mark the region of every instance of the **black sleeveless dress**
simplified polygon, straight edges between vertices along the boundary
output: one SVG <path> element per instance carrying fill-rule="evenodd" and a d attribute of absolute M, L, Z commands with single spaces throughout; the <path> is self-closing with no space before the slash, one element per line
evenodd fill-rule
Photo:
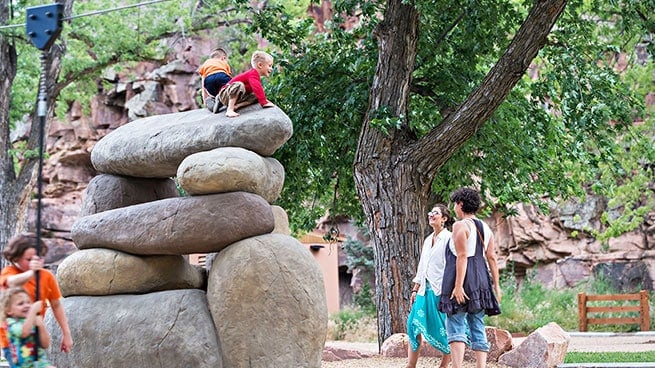
<path fill-rule="evenodd" d="M 461 312 L 473 313 L 481 310 L 485 310 L 486 315 L 493 316 L 501 313 L 500 306 L 494 294 L 493 282 L 489 273 L 484 255 L 484 245 L 483 241 L 478 234 L 483 234 L 484 230 L 481 221 L 477 219 L 473 219 L 477 230 L 476 237 L 476 248 L 475 255 L 467 258 L 467 268 L 463 286 L 465 294 L 470 298 L 462 304 L 457 303 L 456 299 L 450 297 L 454 288 L 456 276 L 456 262 L 457 256 L 450 250 L 450 246 L 446 246 L 446 264 L 443 277 L 441 298 L 438 306 L 438 310 L 448 315 L 452 315 Z"/>

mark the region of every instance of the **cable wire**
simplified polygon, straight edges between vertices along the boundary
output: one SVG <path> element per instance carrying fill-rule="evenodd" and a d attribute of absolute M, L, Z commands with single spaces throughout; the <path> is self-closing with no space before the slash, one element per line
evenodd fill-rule
<path fill-rule="evenodd" d="M 123 10 L 131 8 L 144 6 L 167 1 L 172 1 L 170 0 L 153 0 L 131 5 L 127 5 L 115 8 L 107 9 L 100 10 L 81 14 L 68 17 L 62 18 L 63 21 L 67 21 L 75 19 L 84 17 L 97 15 L 104 14 L 111 12 Z M 0 26 L 0 30 L 13 28 L 26 27 L 26 22 L 21 24 L 14 24 L 10 25 Z"/>

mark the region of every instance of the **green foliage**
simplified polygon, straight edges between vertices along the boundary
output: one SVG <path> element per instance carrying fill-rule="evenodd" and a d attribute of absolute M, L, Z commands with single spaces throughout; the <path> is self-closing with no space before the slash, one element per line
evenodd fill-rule
<path fill-rule="evenodd" d="M 641 91 L 651 91 L 647 75 L 625 77 L 616 71 L 616 51 L 633 50 L 643 32 L 625 26 L 636 19 L 639 3 L 631 2 L 628 10 L 615 3 L 604 4 L 573 2 L 567 8 L 535 63 L 539 73 L 523 78 L 489 122 L 442 167 L 434 178 L 433 187 L 437 198 L 446 198 L 455 187 L 479 185 L 489 202 L 510 216 L 515 202 L 535 203 L 547 212 L 545 198 L 556 199 L 585 196 L 586 183 L 597 182 L 601 173 L 611 173 L 616 180 L 618 171 L 608 171 L 606 166 L 616 161 L 617 149 L 623 146 L 614 138 L 643 113 L 640 94 L 628 88 L 633 80 L 642 80 Z M 379 14 L 382 3 L 365 1 L 334 1 L 335 17 L 328 34 L 302 33 L 299 27 L 290 27 L 286 17 L 269 17 L 264 28 L 280 48 L 282 73 L 271 80 L 274 99 L 290 116 L 296 129 L 292 138 L 276 156 L 286 167 L 288 179 L 279 204 L 290 211 L 292 226 L 307 229 L 313 225 L 313 219 L 329 211 L 333 214 L 345 213 L 361 218 L 351 172 L 358 134 L 367 104 L 368 91 L 377 56 L 372 31 L 380 19 L 372 14 Z M 415 2 L 420 13 L 421 29 L 408 116 L 393 116 L 383 108 L 370 114 L 371 124 L 385 134 L 407 125 L 420 138 L 430 131 L 476 87 L 507 46 L 528 10 L 529 5 L 511 1 L 475 3 L 474 2 Z M 362 15 L 360 25 L 347 33 L 336 27 L 346 14 L 353 14 L 356 8 Z M 628 70 L 638 63 L 634 57 L 628 60 Z M 600 21 L 611 14 L 616 17 L 613 22 Z"/>
<path fill-rule="evenodd" d="M 643 352 L 567 352 L 566 354 L 564 363 L 610 363 L 651 362 L 655 361 L 655 351 L 647 351 Z"/>
<path fill-rule="evenodd" d="M 361 268 L 369 272 L 374 271 L 374 255 L 373 248 L 349 236 L 343 244 L 343 249 L 346 256 L 346 264 L 349 270 L 353 270 L 357 268 Z"/>
<path fill-rule="evenodd" d="M 360 290 L 353 295 L 353 301 L 363 312 L 369 315 L 375 315 L 376 309 L 374 290 L 371 290 L 371 284 L 373 280 L 367 279 L 373 275 L 375 271 L 374 252 L 372 247 L 350 237 L 342 245 L 346 258 L 346 265 L 350 271 L 357 269 L 362 271 L 363 282 Z"/>
<path fill-rule="evenodd" d="M 360 309 L 343 308 L 338 312 L 331 315 L 329 318 L 335 325 L 334 331 L 332 331 L 332 336 L 329 336 L 334 340 L 344 340 L 349 332 L 356 330 L 362 321 L 368 316 L 367 313 Z"/>
<path fill-rule="evenodd" d="M 371 289 L 370 282 L 364 282 L 359 292 L 353 295 L 353 301 L 366 315 L 371 316 L 375 316 L 376 312 L 375 295 Z"/>
<path fill-rule="evenodd" d="M 501 274 L 501 287 L 503 294 L 501 302 L 502 315 L 485 318 L 488 325 L 495 326 L 516 333 L 523 333 L 528 334 L 551 322 L 555 322 L 566 331 L 578 331 L 577 311 L 577 294 L 584 291 L 589 294 L 613 294 L 617 293 L 608 281 L 600 274 L 586 282 L 569 289 L 546 289 L 539 281 L 534 279 L 530 270 L 520 285 L 514 274 L 511 263 Z M 604 332 L 630 332 L 638 330 L 638 325 L 588 325 L 589 331 Z M 612 302 L 612 305 L 635 305 L 635 301 Z M 651 310 L 655 302 L 651 296 Z M 655 319 L 651 324 L 651 328 L 655 327 Z M 630 316 L 625 313 L 621 316 Z"/>
<path fill-rule="evenodd" d="M 508 267 L 501 277 L 501 287 L 503 294 L 501 301 L 501 314 L 497 316 L 487 317 L 487 324 L 505 329 L 514 332 L 530 333 L 539 328 L 551 322 L 555 322 L 566 331 L 577 330 L 577 318 L 571 318 L 577 311 L 577 291 L 571 289 L 567 290 L 563 289 L 551 290 L 546 289 L 543 285 L 529 276 L 525 277 L 520 288 L 517 280 Z"/>
<path fill-rule="evenodd" d="M 374 58 L 366 58 L 361 55 L 375 52 L 371 44 L 367 42 L 357 45 L 358 38 L 353 34 L 336 28 L 329 36 L 324 34 L 307 34 L 308 39 L 276 56 L 276 62 L 282 71 L 272 77 L 266 94 L 286 112 L 294 123 L 294 133 L 290 140 L 275 153 L 275 157 L 284 165 L 287 179 L 281 197 L 277 203 L 288 211 L 292 218 L 292 228 L 308 230 L 314 227 L 314 221 L 328 211 L 332 214 L 348 214 L 360 221 L 363 217 L 356 191 L 351 167 L 357 145 L 357 139 L 367 104 L 369 82 L 374 66 Z"/>

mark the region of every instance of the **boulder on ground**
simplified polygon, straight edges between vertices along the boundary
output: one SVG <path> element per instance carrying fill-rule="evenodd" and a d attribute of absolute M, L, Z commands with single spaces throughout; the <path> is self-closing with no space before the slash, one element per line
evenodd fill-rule
<path fill-rule="evenodd" d="M 176 290 L 138 295 L 118 295 L 98 297 L 80 296 L 64 298 L 62 302 L 67 315 L 74 345 L 69 353 L 60 352 L 61 331 L 51 312 L 46 314 L 46 326 L 51 335 L 52 342 L 48 351 L 48 357 L 55 366 L 68 368 L 111 367 L 128 367 L 151 368 L 172 367 L 223 368 L 221 349 L 206 302 L 205 292 L 198 290 Z"/>
<path fill-rule="evenodd" d="M 505 365 L 513 367 L 553 368 L 563 363 L 571 337 L 555 322 L 551 322 L 532 333 L 517 347 L 510 351 L 500 356 L 498 362 Z"/>
<path fill-rule="evenodd" d="M 512 350 L 512 337 L 510 332 L 506 330 L 495 328 L 497 327 L 486 326 L 485 330 L 490 349 L 487 355 L 487 362 L 497 362 L 500 356 L 506 352 Z M 475 362 L 475 353 L 468 345 L 465 349 L 465 361 Z"/>
<path fill-rule="evenodd" d="M 409 339 L 408 335 L 404 333 L 397 333 L 392 335 L 383 342 L 381 349 L 381 355 L 385 357 L 391 357 L 406 358 L 408 357 Z M 439 357 L 443 356 L 443 353 L 429 344 L 425 339 L 423 339 L 419 348 L 419 355 L 423 357 Z"/>
<path fill-rule="evenodd" d="M 279 234 L 267 234 L 243 240 L 233 244 L 218 253 L 209 272 L 207 299 L 224 355 L 224 364 L 229 367 L 248 367 L 255 368 L 288 367 L 320 368 L 323 349 L 326 340 L 328 313 L 322 273 L 318 264 L 308 250 L 294 238 Z"/>

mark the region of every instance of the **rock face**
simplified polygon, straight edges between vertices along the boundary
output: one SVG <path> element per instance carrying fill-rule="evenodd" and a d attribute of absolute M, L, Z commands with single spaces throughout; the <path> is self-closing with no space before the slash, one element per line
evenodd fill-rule
<path fill-rule="evenodd" d="M 327 305 L 322 274 L 318 264 L 305 247 L 285 233 L 288 229 L 287 215 L 282 208 L 268 204 L 279 196 L 284 180 L 284 169 L 277 160 L 259 155 L 272 153 L 291 136 L 291 123 L 280 110 L 255 107 L 228 121 L 205 110 L 159 116 L 135 121 L 107 135 L 91 156 L 94 167 L 108 171 L 92 181 L 86 193 L 83 215 L 72 225 L 71 236 L 79 249 L 59 265 L 58 280 L 65 298 L 65 309 L 74 322 L 70 325 L 73 339 L 77 342 L 71 354 L 63 354 L 52 343 L 49 353 L 58 366 L 71 367 L 298 367 L 319 368 L 327 331 Z M 204 270 L 189 264 L 184 254 L 218 252 L 208 266 L 209 280 Z M 182 173 L 192 196 L 178 197 L 177 188 L 167 176 Z M 56 340 L 61 332 L 51 316 L 47 324 Z M 182 162 L 192 162 L 180 170 L 177 166 Z"/>

